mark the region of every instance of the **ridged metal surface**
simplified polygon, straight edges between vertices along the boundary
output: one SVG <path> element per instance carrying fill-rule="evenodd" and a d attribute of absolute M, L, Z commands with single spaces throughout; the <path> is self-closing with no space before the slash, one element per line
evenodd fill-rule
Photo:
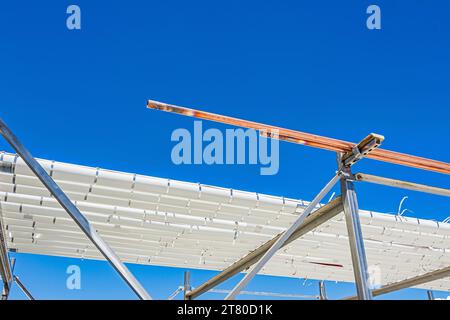
<path fill-rule="evenodd" d="M 292 223 L 308 202 L 166 179 L 131 174 L 44 160 L 39 161 L 123 261 L 133 263 L 216 270 L 222 270 L 283 231 Z M 3 152 L 0 156 L 0 165 L 11 170 L 0 170 L 0 206 L 2 220 L 5 226 L 8 249 L 20 252 L 92 259 L 102 259 L 101 255 L 19 158 Z M 433 222 L 360 210 L 360 215 L 369 267 L 380 268 L 380 284 L 387 284 L 446 267 L 450 265 L 450 225 Z M 345 221 L 341 213 L 327 222 L 281 249 L 260 273 L 280 276 L 354 282 Z M 450 290 L 450 282 L 448 278 L 422 285 L 421 287 L 437 290 Z"/>

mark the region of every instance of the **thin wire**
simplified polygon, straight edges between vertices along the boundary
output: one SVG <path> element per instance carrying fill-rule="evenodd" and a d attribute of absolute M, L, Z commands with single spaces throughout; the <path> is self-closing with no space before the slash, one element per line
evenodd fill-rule
<path fill-rule="evenodd" d="M 402 212 L 402 206 L 405 200 L 408 199 L 408 196 L 404 196 L 400 202 L 399 205 L 397 213 L 398 216 L 400 216 L 405 212 Z"/>

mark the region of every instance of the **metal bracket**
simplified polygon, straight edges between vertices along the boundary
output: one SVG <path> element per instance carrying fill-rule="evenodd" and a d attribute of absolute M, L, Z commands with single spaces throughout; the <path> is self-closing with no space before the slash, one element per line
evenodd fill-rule
<path fill-rule="evenodd" d="M 352 148 L 352 151 L 346 152 L 342 157 L 342 165 L 346 167 L 350 167 L 351 166 L 360 160 L 365 157 L 374 150 L 378 148 L 384 140 L 384 136 L 377 134 L 371 133 Z"/>
<path fill-rule="evenodd" d="M 340 171 L 338 171 L 338 175 L 343 179 L 345 179 L 349 181 L 356 181 L 356 177 L 355 176 L 348 167 L 342 167 Z"/>
<path fill-rule="evenodd" d="M 351 171 L 351 167 L 346 165 L 342 154 L 338 153 L 337 156 L 337 161 L 341 175 L 341 192 L 343 199 L 344 207 L 344 211 L 352 260 L 352 264 L 355 278 L 355 282 L 358 294 L 358 298 L 362 300 L 372 300 L 372 294 L 369 287 L 367 261 L 366 257 L 362 232 L 359 217 L 359 212 L 357 199 L 353 181 L 354 181 L 354 177 Z M 361 149 L 355 147 L 355 159 L 361 159 Z M 369 140 L 369 144 L 372 145 L 374 140 L 367 138 L 363 140 Z"/>

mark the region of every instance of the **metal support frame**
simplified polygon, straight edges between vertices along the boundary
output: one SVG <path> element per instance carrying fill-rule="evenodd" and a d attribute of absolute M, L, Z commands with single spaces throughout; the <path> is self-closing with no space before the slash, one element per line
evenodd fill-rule
<path fill-rule="evenodd" d="M 319 296 L 320 300 L 327 300 L 326 292 L 325 287 L 324 281 L 322 279 L 319 283 Z"/>
<path fill-rule="evenodd" d="M 231 300 L 235 298 L 243 288 L 245 288 L 248 284 L 254 277 L 265 265 L 272 257 L 283 245 L 294 232 L 300 227 L 307 216 L 312 213 L 312 212 L 320 202 L 325 195 L 329 192 L 340 179 L 340 173 L 337 173 L 327 184 L 319 193 L 309 204 L 290 227 L 283 233 L 281 235 L 270 248 L 257 263 L 232 290 L 226 297 L 225 300 Z"/>
<path fill-rule="evenodd" d="M 372 300 L 372 295 L 369 284 L 369 277 L 368 268 L 359 216 L 359 212 L 357 198 L 353 182 L 351 179 L 351 170 L 349 166 L 345 166 L 342 160 L 342 154 L 338 154 L 338 163 L 339 167 L 344 173 L 341 177 L 341 193 L 343 198 L 344 208 L 344 212 L 347 228 L 349 243 L 351 252 L 352 262 L 358 298 L 362 300 Z"/>
<path fill-rule="evenodd" d="M 358 212 L 358 204 L 353 182 L 354 178 L 351 173 L 350 167 L 355 163 L 365 157 L 424 170 L 450 174 L 450 164 L 433 160 L 381 149 L 377 150 L 384 139 L 382 135 L 370 134 L 357 145 L 348 142 L 263 124 L 178 106 L 168 104 L 148 99 L 147 108 L 180 114 L 197 118 L 258 130 L 265 136 L 286 141 L 337 152 L 339 156 L 339 169 L 345 172 L 341 180 L 341 187 L 353 266 L 359 299 L 372 299 L 372 294 L 369 288 L 369 277 L 367 267 L 367 263 Z M 230 277 L 243 270 L 240 266 L 250 267 L 258 257 L 247 258 L 250 254 L 244 258 L 252 261 L 238 262 L 238 266 L 232 265 L 215 277 L 208 281 L 198 288 L 189 293 L 190 297 L 195 297 L 207 291 Z M 377 177 L 365 175 L 365 176 L 358 175 L 359 181 L 366 181 L 420 191 L 449 196 L 449 190 L 416 184 L 407 183 L 391 179 L 384 179 Z M 252 276 L 247 275 L 232 292 L 232 293 L 241 286 L 245 286 L 245 280 Z M 265 133 L 277 131 L 276 135 L 267 134 Z M 264 252 L 268 253 L 271 249 L 264 248 Z M 252 269 L 251 274 L 256 273 Z"/>
<path fill-rule="evenodd" d="M 251 266 L 258 261 L 258 263 L 238 284 L 230 293 L 226 298 L 227 300 L 232 299 L 239 293 L 265 264 L 278 249 L 283 246 L 286 241 L 289 237 L 288 233 L 293 233 L 298 226 L 293 225 L 284 233 L 279 235 L 275 238 L 249 254 L 223 271 L 221 273 L 194 290 L 187 294 L 192 298 L 194 298 L 209 290 L 243 270 Z M 367 155 L 380 146 L 385 137 L 375 134 L 370 134 L 353 148 L 352 151 L 343 155 L 339 159 L 339 168 L 344 167 L 349 170 L 349 167 Z M 305 217 L 302 214 L 294 224 L 301 225 Z M 322 191 L 316 198 L 321 196 Z M 335 178 L 339 179 L 338 174 Z M 341 173 L 339 169 L 339 175 Z M 312 209 L 308 207 L 307 209 Z"/>
<path fill-rule="evenodd" d="M 99 250 L 106 259 L 110 263 L 123 279 L 141 300 L 149 300 L 152 298 L 143 287 L 109 246 L 99 235 L 89 222 L 62 190 L 49 175 L 45 170 L 34 158 L 8 127 L 4 121 L 0 118 L 0 132 L 32 171 L 55 198 L 80 228 Z"/>
<path fill-rule="evenodd" d="M 210 290 L 222 293 L 228 293 L 226 300 L 234 299 L 280 248 L 291 242 L 340 212 L 334 209 L 343 207 L 347 228 L 357 291 L 358 296 L 347 298 L 349 300 L 360 299 L 369 300 L 376 296 L 450 276 L 450 267 L 445 268 L 398 282 L 370 291 L 368 268 L 360 222 L 358 204 L 353 181 L 363 181 L 446 196 L 450 196 L 450 190 L 359 173 L 353 177 L 350 169 L 353 164 L 365 157 L 437 172 L 450 174 L 450 164 L 384 150 L 379 150 L 370 155 L 371 152 L 379 147 L 385 137 L 371 133 L 357 145 L 341 141 L 306 134 L 290 130 L 280 129 L 285 131 L 280 136 L 284 140 L 326 149 L 338 152 L 339 171 L 298 217 L 296 221 L 285 231 L 247 255 L 198 288 L 191 290 L 189 270 L 185 272 L 184 287 L 179 287 L 170 299 L 183 290 L 185 300 L 193 299 L 240 272 L 256 264 L 232 290 Z M 35 159 L 31 155 L 0 118 L 0 132 L 39 179 L 130 287 L 141 299 L 151 299 L 151 297 L 113 251 L 91 226 L 89 222 Z M 12 283 L 14 280 L 30 300 L 35 300 L 18 277 L 13 275 L 7 249 L 2 221 L 0 217 L 0 274 L 4 283 L 2 300 L 7 299 Z M 216 115 L 159 103 L 149 100 L 148 107 L 190 115 L 194 114 L 198 117 L 252 128 L 262 131 L 265 125 L 222 116 L 217 119 Z M 323 197 L 328 193 L 340 179 L 342 195 L 337 206 L 330 209 L 333 202 L 326 205 L 327 211 L 319 215 L 320 209 L 311 214 Z M 324 281 L 319 281 L 319 300 L 326 300 Z M 433 292 L 429 289 L 427 293 L 430 300 L 434 299 Z M 269 128 L 278 130 L 277 126 Z M 272 293 L 262 293 L 267 295 Z"/>
<path fill-rule="evenodd" d="M 193 299 L 208 291 L 232 277 L 240 272 L 249 268 L 259 260 L 282 234 L 280 234 L 248 254 L 244 257 L 237 261 L 209 280 L 186 294 L 192 299 Z M 284 244 L 284 246 L 304 235 L 343 211 L 343 206 L 341 197 L 339 196 L 314 212 L 306 218 L 304 222 L 291 236 Z"/>

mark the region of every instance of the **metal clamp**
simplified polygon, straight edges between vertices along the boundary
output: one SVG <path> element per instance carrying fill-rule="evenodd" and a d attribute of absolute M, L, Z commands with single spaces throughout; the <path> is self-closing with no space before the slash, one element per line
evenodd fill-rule
<path fill-rule="evenodd" d="M 346 167 L 350 167 L 351 166 L 360 160 L 365 157 L 374 150 L 378 148 L 384 140 L 384 136 L 377 134 L 371 133 L 365 138 L 360 142 L 352 148 L 352 150 L 344 154 L 342 158 L 342 165 Z"/>

